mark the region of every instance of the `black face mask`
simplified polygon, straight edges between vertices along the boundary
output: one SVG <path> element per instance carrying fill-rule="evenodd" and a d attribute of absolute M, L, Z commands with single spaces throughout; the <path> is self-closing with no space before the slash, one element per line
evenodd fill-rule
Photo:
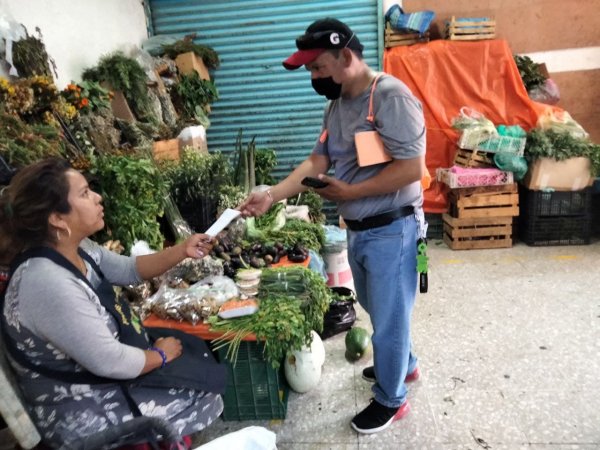
<path fill-rule="evenodd" d="M 326 98 L 330 100 L 334 100 L 339 98 L 341 94 L 342 85 L 334 81 L 332 77 L 328 77 L 326 78 L 315 78 L 311 80 L 312 86 L 313 88 L 319 95 L 326 96 Z"/>

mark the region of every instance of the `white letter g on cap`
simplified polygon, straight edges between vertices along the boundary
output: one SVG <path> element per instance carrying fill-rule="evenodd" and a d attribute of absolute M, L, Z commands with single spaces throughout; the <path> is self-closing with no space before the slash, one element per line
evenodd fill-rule
<path fill-rule="evenodd" d="M 340 42 L 340 38 L 338 33 L 335 32 L 330 34 L 330 42 L 335 45 L 338 45 Z"/>

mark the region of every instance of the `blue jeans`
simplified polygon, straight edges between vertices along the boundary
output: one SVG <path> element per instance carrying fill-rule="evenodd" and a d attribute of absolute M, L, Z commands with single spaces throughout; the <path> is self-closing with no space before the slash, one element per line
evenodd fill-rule
<path fill-rule="evenodd" d="M 358 300 L 361 306 L 369 313 L 374 332 L 372 338 L 374 358 L 374 368 L 377 381 L 372 388 L 377 402 L 389 407 L 398 407 L 406 401 L 407 389 L 404 382 L 405 376 L 416 368 L 417 360 L 411 353 L 410 322 L 416 294 L 418 276 L 416 269 L 417 237 L 418 226 L 415 214 L 397 219 L 389 225 L 362 231 L 348 231 L 348 256 Z"/>

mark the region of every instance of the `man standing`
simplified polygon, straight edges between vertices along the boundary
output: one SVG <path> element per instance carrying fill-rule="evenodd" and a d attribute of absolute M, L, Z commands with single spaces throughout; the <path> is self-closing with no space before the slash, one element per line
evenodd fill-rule
<path fill-rule="evenodd" d="M 257 216 L 265 213 L 275 201 L 293 196 L 306 189 L 301 182 L 306 177 L 316 177 L 326 183 L 326 187 L 314 189 L 321 196 L 337 203 L 338 209 L 348 228 L 348 255 L 358 299 L 362 307 L 369 313 L 373 328 L 374 366 L 363 370 L 363 378 L 373 382 L 374 400 L 352 419 L 351 426 L 360 433 L 376 433 L 410 412 L 405 382 L 417 379 L 419 375 L 416 358 L 411 354 L 410 321 L 416 294 L 417 281 L 416 260 L 418 238 L 423 235 L 422 190 L 420 183 L 424 170 L 425 140 L 424 118 L 420 103 L 403 83 L 394 77 L 373 72 L 362 58 L 363 47 L 358 38 L 347 25 L 335 19 L 325 18 L 312 23 L 296 41 L 297 51 L 282 63 L 289 71 L 304 66 L 310 72 L 313 89 L 330 100 L 325 109 L 322 132 L 310 156 L 280 183 L 264 192 L 251 194 L 241 206 L 242 214 Z M 368 165 L 358 163 L 355 136 L 365 131 L 375 131 L 383 142 L 389 161 Z M 332 177 L 324 175 L 332 165 L 336 174 Z M 368 146 L 367 152 L 376 150 Z"/>

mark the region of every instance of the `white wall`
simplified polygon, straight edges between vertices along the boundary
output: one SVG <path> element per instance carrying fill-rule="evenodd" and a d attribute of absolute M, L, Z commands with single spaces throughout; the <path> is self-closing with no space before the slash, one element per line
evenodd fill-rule
<path fill-rule="evenodd" d="M 58 77 L 55 81 L 58 87 L 62 88 L 72 80 L 79 81 L 84 68 L 96 65 L 100 56 L 119 50 L 127 52 L 134 46 L 138 46 L 148 37 L 142 0 L 0 0 L 0 16 L 24 24 L 30 35 L 36 35 L 35 28 L 40 27 L 47 52 L 56 62 Z"/>

